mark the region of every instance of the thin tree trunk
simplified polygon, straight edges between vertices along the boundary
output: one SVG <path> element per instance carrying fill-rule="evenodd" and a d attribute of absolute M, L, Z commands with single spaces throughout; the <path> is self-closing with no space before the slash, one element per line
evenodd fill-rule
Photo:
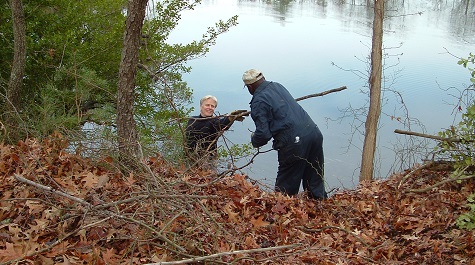
<path fill-rule="evenodd" d="M 15 121 L 14 117 L 20 107 L 23 81 L 25 71 L 26 57 L 26 44 L 25 21 L 24 12 L 22 2 L 22 0 L 11 0 L 10 4 L 12 12 L 12 16 L 14 40 L 14 53 L 10 78 L 6 95 L 7 96 L 6 100 L 7 122 L 7 127 L 11 129 L 15 127 Z"/>
<path fill-rule="evenodd" d="M 146 8 L 148 0 L 128 0 L 128 11 L 124 36 L 122 55 L 119 71 L 117 111 L 117 131 L 118 135 L 119 151 L 122 157 L 128 159 L 139 156 L 138 132 L 137 132 L 136 123 L 134 119 L 135 85 L 137 67 L 139 55 L 141 32 L 145 15 Z"/>
<path fill-rule="evenodd" d="M 365 124 L 365 137 L 363 149 L 360 173 L 360 182 L 366 180 L 373 180 L 374 158 L 376 148 L 377 130 L 378 123 L 381 110 L 381 92 L 382 70 L 382 50 L 383 28 L 384 6 L 384 0 L 375 0 L 374 5 L 374 12 L 373 33 L 372 42 L 371 65 L 371 71 L 369 83 L 370 89 L 370 103 L 368 115 Z"/>

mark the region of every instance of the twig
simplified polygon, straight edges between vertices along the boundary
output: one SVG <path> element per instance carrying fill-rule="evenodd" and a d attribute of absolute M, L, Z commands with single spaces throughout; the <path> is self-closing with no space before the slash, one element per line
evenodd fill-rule
<path fill-rule="evenodd" d="M 398 185 L 397 189 L 400 189 L 403 183 L 411 176 L 416 172 L 423 169 L 427 168 L 433 164 L 431 163 L 427 163 L 429 164 L 426 164 L 416 167 L 403 177 L 400 181 Z"/>
<path fill-rule="evenodd" d="M 183 210 L 177 214 L 167 222 L 159 232 L 159 233 L 163 233 L 167 227 L 169 227 L 173 222 L 174 221 L 183 214 L 186 212 Z"/>
<path fill-rule="evenodd" d="M 94 210 L 102 209 L 111 207 L 112 206 L 116 206 L 120 204 L 123 204 L 136 201 L 138 200 L 142 200 L 146 199 L 150 197 L 149 195 L 140 195 L 135 197 L 134 197 L 118 201 L 115 201 L 98 205 L 94 206 Z"/>
<path fill-rule="evenodd" d="M 52 188 L 32 181 L 22 177 L 17 174 L 14 174 L 14 177 L 19 181 L 25 183 L 54 194 L 65 197 L 69 199 L 82 204 L 89 207 L 93 206 L 89 203 L 81 199 L 68 194 L 60 191 L 58 191 Z"/>
<path fill-rule="evenodd" d="M 213 223 L 221 229 L 221 231 L 225 232 L 227 234 L 232 237 L 233 235 L 228 231 L 222 227 L 222 225 L 217 222 L 212 213 L 210 213 L 203 203 L 201 201 L 197 200 L 197 202 L 200 206 L 202 210 L 206 213 Z"/>
<path fill-rule="evenodd" d="M 277 247 L 262 248 L 246 250 L 240 250 L 225 252 L 218 253 L 206 256 L 199 257 L 187 259 L 176 261 L 165 262 L 153 263 L 143 264 L 146 265 L 164 265 L 181 264 L 185 264 L 194 262 L 207 260 L 216 258 L 224 256 L 242 254 L 246 254 L 258 252 L 272 251 L 281 249 L 290 248 L 295 248 L 301 246 L 301 244 L 292 244 L 294 245 L 275 246 Z"/>
<path fill-rule="evenodd" d="M 341 227 L 335 226 L 326 226 L 316 229 L 312 229 L 302 226 L 297 226 L 297 228 L 299 228 L 307 232 L 319 232 L 328 229 L 337 229 L 341 231 L 343 231 L 354 236 L 355 238 L 367 247 L 371 249 L 372 247 L 366 242 L 361 238 L 356 235 L 356 234 L 349 230 Z"/>
<path fill-rule="evenodd" d="M 150 231 L 156 234 L 158 238 L 164 241 L 170 245 L 178 249 L 183 252 L 187 251 L 182 247 L 178 245 L 174 242 L 169 239 L 157 230 L 153 228 L 153 227 L 138 220 L 122 215 L 113 213 L 114 212 L 107 212 L 107 214 L 110 214 L 114 216 L 115 217 L 122 219 L 138 224 L 138 225 L 146 228 Z"/>

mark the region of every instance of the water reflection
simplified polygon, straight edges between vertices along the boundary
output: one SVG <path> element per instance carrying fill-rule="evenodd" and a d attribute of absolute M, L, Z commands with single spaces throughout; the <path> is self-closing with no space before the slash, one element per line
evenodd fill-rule
<path fill-rule="evenodd" d="M 390 31 L 397 31 L 404 30 L 407 25 L 411 20 L 407 18 L 413 15 L 421 15 L 425 12 L 430 12 L 431 19 L 435 24 L 442 20 L 449 20 L 450 32 L 456 39 L 465 40 L 465 43 L 473 43 L 475 39 L 475 1 L 467 0 L 461 0 L 445 1 L 441 0 L 423 1 L 386 0 L 385 7 L 386 11 L 385 28 Z M 345 19 L 343 22 L 346 27 L 364 27 L 371 30 L 373 13 L 372 1 L 368 0 L 359 1 L 355 0 L 346 1 L 342 0 L 329 1 L 323 0 L 238 0 L 239 4 L 247 6 L 251 3 L 255 5 L 261 5 L 271 12 L 269 14 L 282 24 L 288 23 L 293 16 L 296 10 L 300 10 L 310 12 L 315 15 L 322 18 L 327 17 L 328 6 L 331 5 L 336 12 L 342 15 L 338 18 Z"/>
<path fill-rule="evenodd" d="M 211 25 L 219 19 L 226 19 L 234 15 L 239 15 L 239 25 L 220 37 L 217 43 L 206 57 L 189 63 L 194 70 L 185 80 L 194 89 L 196 102 L 205 94 L 214 94 L 220 101 L 220 112 L 225 113 L 235 109 L 248 107 L 250 96 L 243 92 L 240 77 L 246 69 L 256 67 L 265 72 L 267 78 L 282 83 L 291 90 L 294 98 L 346 85 L 350 89 L 343 93 L 301 103 L 319 125 L 325 137 L 326 169 L 329 187 L 351 187 L 356 184 L 362 144 L 362 119 L 351 115 L 364 115 L 367 89 L 367 57 L 371 46 L 372 6 L 365 1 L 271 1 L 217 0 L 203 2 L 202 7 L 183 16 L 185 24 L 175 40 L 188 39 L 192 33 L 199 33 L 202 25 Z M 394 136 L 393 129 L 407 129 L 409 125 L 414 130 L 435 134 L 444 127 L 448 127 L 453 120 L 451 116 L 452 106 L 447 106 L 447 92 L 443 90 L 451 86 L 456 87 L 469 79 L 466 70 L 455 64 L 457 59 L 448 54 L 444 48 L 459 56 L 467 56 L 474 43 L 473 2 L 459 1 L 413 1 L 387 1 L 384 40 L 385 52 L 389 57 L 386 63 L 386 78 L 385 109 L 380 121 L 378 169 L 381 176 L 402 169 L 418 160 L 411 156 L 407 138 Z M 267 178 L 272 185 L 277 168 L 275 151 L 259 157 L 251 169 L 250 176 Z M 225 137 L 233 143 L 248 143 L 249 133 L 255 127 L 248 118 L 243 124 L 238 124 Z M 338 119 L 349 106 L 355 111 L 342 120 Z"/>

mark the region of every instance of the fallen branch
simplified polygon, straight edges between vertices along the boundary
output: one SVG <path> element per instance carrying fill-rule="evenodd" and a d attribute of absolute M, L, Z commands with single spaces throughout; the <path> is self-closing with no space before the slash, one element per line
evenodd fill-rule
<path fill-rule="evenodd" d="M 165 262 L 153 263 L 149 263 L 143 265 L 165 265 L 180 264 L 184 264 L 201 261 L 212 259 L 224 256 L 241 254 L 252 253 L 260 252 L 271 251 L 288 248 L 293 248 L 301 246 L 301 244 L 295 244 L 291 245 L 288 245 L 272 247 L 244 250 L 240 250 L 225 252 L 218 253 L 206 256 L 199 257 L 187 259 L 176 261 Z"/>
<path fill-rule="evenodd" d="M 405 131 L 397 129 L 393 132 L 400 134 L 403 134 L 417 136 L 432 139 L 441 141 L 452 142 L 461 142 L 462 140 L 458 138 L 448 138 L 432 135 L 425 134 L 416 132 L 406 131 Z"/>

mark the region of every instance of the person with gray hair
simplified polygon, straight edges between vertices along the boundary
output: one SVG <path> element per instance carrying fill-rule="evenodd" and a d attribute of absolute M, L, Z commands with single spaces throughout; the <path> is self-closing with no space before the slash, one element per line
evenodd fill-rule
<path fill-rule="evenodd" d="M 278 170 L 275 185 L 275 190 L 289 195 L 297 195 L 301 182 L 304 190 L 312 199 L 326 199 L 327 195 L 324 185 L 324 167 L 323 136 L 318 127 L 305 110 L 301 107 L 284 86 L 276 82 L 267 81 L 261 71 L 255 69 L 251 69 L 243 73 L 242 79 L 252 97 L 250 104 L 251 110 L 251 115 L 256 127 L 255 132 L 251 134 L 251 144 L 257 148 L 265 145 L 273 137 L 273 149 L 278 150 Z"/>
<path fill-rule="evenodd" d="M 239 110 L 231 112 L 230 115 L 221 117 L 215 116 L 215 110 L 218 106 L 218 102 L 217 98 L 211 95 L 207 95 L 200 99 L 200 114 L 197 116 L 192 116 L 188 121 L 185 133 L 186 133 L 186 145 L 185 154 L 194 162 L 203 162 L 199 165 L 203 165 L 211 163 L 217 159 L 217 141 L 224 131 L 228 130 L 234 122 L 236 120 L 243 121 L 244 119 L 245 110 Z"/>

